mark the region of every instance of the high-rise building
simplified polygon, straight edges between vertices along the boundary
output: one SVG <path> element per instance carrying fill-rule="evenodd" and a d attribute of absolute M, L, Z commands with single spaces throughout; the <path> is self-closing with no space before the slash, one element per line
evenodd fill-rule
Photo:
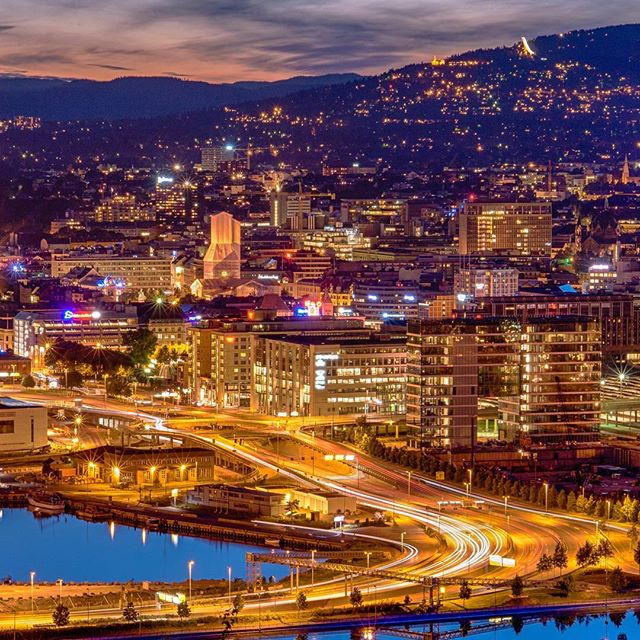
<path fill-rule="evenodd" d="M 235 156 L 234 147 L 231 145 L 219 145 L 215 146 L 208 146 L 201 148 L 201 166 L 204 171 L 216 172 L 220 169 L 222 165 L 233 162 Z"/>
<path fill-rule="evenodd" d="M 524 444 L 532 442 L 558 442 L 593 439 L 599 422 L 601 353 L 600 332 L 597 320 L 576 317 L 533 319 L 521 322 L 511 318 L 463 319 L 456 320 L 409 322 L 407 343 L 407 423 L 413 441 L 424 446 L 443 448 L 473 448 L 477 438 L 480 410 L 493 409 L 497 425 L 495 437 Z"/>
<path fill-rule="evenodd" d="M 241 224 L 230 213 L 222 212 L 211 216 L 211 229 L 210 244 L 204 257 L 204 278 L 210 280 L 223 280 L 229 278 L 240 279 L 241 255 Z"/>
<path fill-rule="evenodd" d="M 551 252 L 552 212 L 550 203 L 536 202 L 496 202 L 472 203 L 466 202 L 459 217 L 459 251 L 460 255 L 479 254 L 491 254 L 500 253 L 518 255 L 531 255 L 550 256 Z"/>
<path fill-rule="evenodd" d="M 271 226 L 279 228 L 288 228 L 294 230 L 300 230 L 305 228 L 305 221 L 311 212 L 312 196 L 309 194 L 295 192 L 291 193 L 279 190 L 271 191 L 270 197 L 271 219 Z"/>

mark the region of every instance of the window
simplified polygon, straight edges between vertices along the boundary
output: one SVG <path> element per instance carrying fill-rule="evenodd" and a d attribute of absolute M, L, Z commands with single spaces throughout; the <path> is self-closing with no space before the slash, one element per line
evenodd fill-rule
<path fill-rule="evenodd" d="M 0 420 L 0 434 L 13 434 L 15 431 L 14 424 L 14 420 Z"/>

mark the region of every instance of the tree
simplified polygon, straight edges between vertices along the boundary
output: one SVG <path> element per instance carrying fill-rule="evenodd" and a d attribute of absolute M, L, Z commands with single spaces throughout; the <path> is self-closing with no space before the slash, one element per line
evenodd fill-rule
<path fill-rule="evenodd" d="M 157 344 L 157 336 L 151 331 L 145 328 L 141 328 L 134 331 L 123 334 L 123 343 L 128 348 L 128 352 L 132 362 L 135 366 L 144 367 L 148 365 L 151 357 L 155 351 Z"/>
<path fill-rule="evenodd" d="M 628 581 L 626 577 L 620 567 L 616 567 L 609 573 L 608 583 L 611 590 L 616 593 L 620 593 L 624 591 L 628 584 Z"/>
<path fill-rule="evenodd" d="M 576 562 L 579 567 L 583 567 L 592 565 L 597 563 L 597 557 L 596 548 L 591 542 L 587 540 L 581 547 L 579 547 L 576 553 Z"/>
<path fill-rule="evenodd" d="M 185 619 L 189 617 L 191 613 L 190 607 L 186 601 L 182 601 L 177 606 L 177 614 L 181 619 Z"/>
<path fill-rule="evenodd" d="M 553 566 L 559 569 L 562 574 L 562 570 L 568 566 L 568 558 L 567 547 L 562 541 L 558 541 L 555 547 L 552 559 Z"/>
<path fill-rule="evenodd" d="M 84 379 L 82 373 L 75 369 L 71 369 L 66 373 L 64 378 L 65 382 L 67 388 L 79 387 L 82 386 Z"/>
<path fill-rule="evenodd" d="M 634 561 L 638 564 L 639 570 L 640 572 L 640 542 L 638 542 L 635 547 L 634 550 L 633 555 Z"/>
<path fill-rule="evenodd" d="M 138 612 L 135 607 L 133 603 L 130 599 L 127 599 L 126 603 L 122 611 L 123 617 L 127 622 L 134 622 L 138 620 L 139 616 Z"/>
<path fill-rule="evenodd" d="M 21 385 L 25 388 L 34 388 L 36 385 L 35 379 L 29 373 L 22 378 Z"/>
<path fill-rule="evenodd" d="M 596 562 L 602 559 L 607 559 L 613 557 L 614 553 L 614 548 L 610 541 L 606 538 L 602 538 L 598 544 L 596 548 Z"/>
<path fill-rule="evenodd" d="M 243 595 L 239 593 L 234 596 L 232 603 L 232 613 L 236 616 L 241 612 L 245 605 Z"/>
<path fill-rule="evenodd" d="M 52 613 L 53 623 L 58 627 L 68 626 L 70 619 L 70 612 L 68 607 L 59 601 Z"/>
<path fill-rule="evenodd" d="M 353 588 L 350 594 L 350 601 L 351 605 L 355 608 L 359 608 L 362 604 L 363 600 L 362 593 L 358 587 L 353 587 Z"/>
<path fill-rule="evenodd" d="M 537 566 L 537 571 L 543 573 L 551 570 L 554 566 L 553 557 L 547 554 L 543 554 L 539 559 Z"/>
<path fill-rule="evenodd" d="M 511 589 L 513 597 L 522 597 L 524 590 L 524 583 L 522 579 L 519 575 L 516 575 L 512 581 L 511 585 Z"/>
<path fill-rule="evenodd" d="M 567 575 L 559 580 L 559 581 L 556 585 L 560 592 L 563 597 L 568 597 L 575 589 L 575 581 L 572 575 Z"/>
<path fill-rule="evenodd" d="M 524 620 L 519 616 L 514 616 L 511 621 L 512 627 L 516 635 L 519 635 L 524 627 Z"/>
<path fill-rule="evenodd" d="M 132 394 L 130 379 L 126 376 L 112 374 L 106 378 L 106 391 L 109 396 L 117 396 L 130 397 Z"/>
<path fill-rule="evenodd" d="M 296 597 L 296 605 L 299 611 L 305 610 L 308 606 L 308 602 L 306 594 L 300 590 Z M 360 605 L 355 605 L 353 602 L 353 590 L 352 592 L 352 597 L 351 602 L 354 607 Z M 361 602 L 361 597 L 360 600 Z"/>
<path fill-rule="evenodd" d="M 472 591 L 467 580 L 463 580 L 460 586 L 459 592 L 459 596 L 463 603 L 466 609 L 465 601 L 470 599 L 472 595 Z"/>

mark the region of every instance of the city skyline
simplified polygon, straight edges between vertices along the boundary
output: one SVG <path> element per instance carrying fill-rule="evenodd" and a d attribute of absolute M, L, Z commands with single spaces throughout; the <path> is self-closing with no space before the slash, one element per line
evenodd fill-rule
<path fill-rule="evenodd" d="M 39 0 L 9 1 L 0 17 L 0 76 L 24 75 L 107 80 L 125 75 L 147 75 L 177 77 L 214 82 L 245 80 L 273 80 L 298 75 L 314 75 L 332 72 L 374 73 L 390 68 L 479 47 L 511 44 L 524 34 L 532 37 L 557 32 L 629 22 L 633 7 L 632 0 L 624 0 L 608 7 L 590 0 L 543 0 L 532 14 L 526 2 L 486 1 L 469 8 L 438 0 L 402 0 L 391 9 L 379 0 L 356 0 L 350 3 L 285 0 L 280 2 L 226 1 L 212 4 L 197 0 L 176 3 L 170 0 L 141 0 L 131 3 L 118 0 L 105 4 L 89 0 L 57 2 Z"/>

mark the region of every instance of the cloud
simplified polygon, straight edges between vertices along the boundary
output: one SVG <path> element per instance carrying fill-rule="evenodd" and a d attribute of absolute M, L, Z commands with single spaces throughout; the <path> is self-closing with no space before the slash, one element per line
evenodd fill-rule
<path fill-rule="evenodd" d="M 15 27 L 15 25 L 0 25 L 0 32 L 8 31 L 14 29 Z"/>
<path fill-rule="evenodd" d="M 92 63 L 88 66 L 110 70 L 119 71 L 133 71 L 134 69 L 130 67 L 120 66 L 117 65 L 105 64 Z"/>
<path fill-rule="evenodd" d="M 292 75 L 347 71 L 370 73 L 468 49 L 514 43 L 523 33 L 530 37 L 543 34 L 624 22 L 637 13 L 637 0 L 620 0 L 609 4 L 588 0 L 537 0 L 532 11 L 532 0 L 475 0 L 471 2 L 437 0 L 108 0 L 1 0 L 16 29 L 8 29 L 0 41 L 0 66 L 30 69 L 31 73 L 112 77 L 118 72 L 135 69 L 137 73 L 199 78 L 216 81 L 283 78 Z M 42 54 L 45 49 L 52 53 L 49 60 Z"/>

